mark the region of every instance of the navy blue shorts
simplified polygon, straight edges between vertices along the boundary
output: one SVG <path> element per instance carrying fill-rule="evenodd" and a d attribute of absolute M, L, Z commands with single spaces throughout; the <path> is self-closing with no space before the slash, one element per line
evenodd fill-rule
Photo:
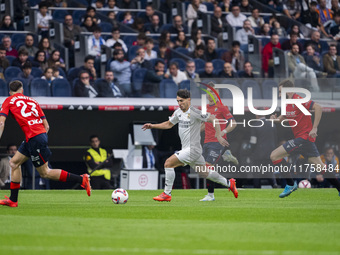
<path fill-rule="evenodd" d="M 283 144 L 284 149 L 290 154 L 299 154 L 303 155 L 306 159 L 310 157 L 316 157 L 320 156 L 320 155 L 316 146 L 315 143 L 308 140 L 306 140 L 302 138 L 294 138 L 296 139 L 292 139 Z"/>
<path fill-rule="evenodd" d="M 31 138 L 28 142 L 24 141 L 23 141 L 18 150 L 21 153 L 27 157 L 31 158 L 32 162 L 35 167 L 39 167 L 45 164 L 49 159 L 52 153 L 51 152 L 47 145 L 48 141 L 48 137 L 46 133 L 43 133 Z"/>
<path fill-rule="evenodd" d="M 208 142 L 210 143 L 205 143 L 203 146 L 203 157 L 204 157 L 206 162 L 211 164 L 215 163 L 215 162 L 219 156 L 224 147 L 219 143 L 217 142 Z"/>

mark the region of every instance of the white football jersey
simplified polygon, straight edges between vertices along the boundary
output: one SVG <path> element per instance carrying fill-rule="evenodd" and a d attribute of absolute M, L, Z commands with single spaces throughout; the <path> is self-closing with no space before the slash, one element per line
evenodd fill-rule
<path fill-rule="evenodd" d="M 211 113 L 203 114 L 197 109 L 192 106 L 190 106 L 188 110 L 184 113 L 179 107 L 168 120 L 175 125 L 178 123 L 179 136 L 181 141 L 182 149 L 189 148 L 189 147 L 197 149 L 202 150 L 200 142 L 201 139 L 200 134 L 200 129 L 202 121 L 206 123 Z"/>

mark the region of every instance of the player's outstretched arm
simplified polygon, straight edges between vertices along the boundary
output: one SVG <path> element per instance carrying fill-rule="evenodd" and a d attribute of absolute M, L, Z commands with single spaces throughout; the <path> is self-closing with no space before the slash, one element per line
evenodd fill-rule
<path fill-rule="evenodd" d="M 155 124 L 147 123 L 143 125 L 142 129 L 145 131 L 147 129 L 169 129 L 173 127 L 175 125 L 173 124 L 169 121 L 166 121 L 158 124 Z"/>
<path fill-rule="evenodd" d="M 1 139 L 4 130 L 6 118 L 5 116 L 0 116 L 0 137 Z"/>
<path fill-rule="evenodd" d="M 47 134 L 48 132 L 50 127 L 49 126 L 47 119 L 43 119 L 43 124 L 45 128 L 46 132 Z"/>
<path fill-rule="evenodd" d="M 317 129 L 321 119 L 322 113 L 322 108 L 319 104 L 315 103 L 314 104 L 312 108 L 314 111 L 314 118 L 313 127 L 309 134 L 310 137 L 315 138 L 317 135 Z"/>

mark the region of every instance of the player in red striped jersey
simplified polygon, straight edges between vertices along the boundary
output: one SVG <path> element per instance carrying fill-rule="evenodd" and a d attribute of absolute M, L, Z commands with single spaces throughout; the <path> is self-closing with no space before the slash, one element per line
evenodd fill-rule
<path fill-rule="evenodd" d="M 48 139 L 47 134 L 49 127 L 46 117 L 39 104 L 37 101 L 27 96 L 23 95 L 23 84 L 19 81 L 12 81 L 9 85 L 10 91 L 10 95 L 3 103 L 0 112 L 0 139 L 3 133 L 6 119 L 10 112 L 25 134 L 26 139 L 23 141 L 18 150 L 10 161 L 11 171 L 11 185 L 10 183 L 11 194 L 10 198 L 6 197 L 6 199 L 0 200 L 0 205 L 4 205 L 12 207 L 18 207 L 18 193 L 22 176 L 20 167 L 24 162 L 30 158 L 41 177 L 57 181 L 72 181 L 80 183 L 83 188 L 86 190 L 89 197 L 91 194 L 91 189 L 89 180 L 89 176 L 85 174 L 81 176 L 72 174 L 60 169 L 50 169 L 48 165 L 48 161 L 51 154 L 47 144 Z"/>
<path fill-rule="evenodd" d="M 272 152 L 270 157 L 274 165 L 286 165 L 287 163 L 284 158 L 285 157 L 291 154 L 300 154 L 307 158 L 309 163 L 323 170 L 327 180 L 338 190 L 340 197 L 340 182 L 335 177 L 333 173 L 327 171 L 325 164 L 321 160 L 320 155 L 316 146 L 315 142 L 317 135 L 318 126 L 320 122 L 322 114 L 322 107 L 311 100 L 302 104 L 308 111 L 314 110 L 314 121 L 312 121 L 311 115 L 305 115 L 299 108 L 292 104 L 288 104 L 286 107 L 286 115 L 277 116 L 272 114 L 271 119 L 277 122 L 281 122 L 285 119 L 291 119 L 295 121 L 289 121 L 289 124 L 292 128 L 294 138 L 281 145 Z M 291 177 L 290 173 L 286 174 L 280 173 L 286 175 L 287 184 L 284 190 L 279 197 L 282 198 L 287 196 L 297 189 L 297 185 Z M 281 89 L 284 87 L 294 87 L 294 83 L 290 80 L 286 79 L 279 84 L 279 91 L 281 97 Z M 291 93 L 287 93 L 287 97 L 291 99 L 302 98 L 295 93 Z"/>

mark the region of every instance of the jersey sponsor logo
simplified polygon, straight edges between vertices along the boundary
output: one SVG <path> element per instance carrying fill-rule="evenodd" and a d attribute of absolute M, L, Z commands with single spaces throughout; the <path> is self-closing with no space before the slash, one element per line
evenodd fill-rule
<path fill-rule="evenodd" d="M 28 121 L 29 126 L 30 125 L 41 124 L 43 122 L 42 119 L 36 119 Z"/>
<path fill-rule="evenodd" d="M 41 158 L 39 156 L 35 156 L 31 155 L 31 160 L 34 162 L 39 160 Z"/>

